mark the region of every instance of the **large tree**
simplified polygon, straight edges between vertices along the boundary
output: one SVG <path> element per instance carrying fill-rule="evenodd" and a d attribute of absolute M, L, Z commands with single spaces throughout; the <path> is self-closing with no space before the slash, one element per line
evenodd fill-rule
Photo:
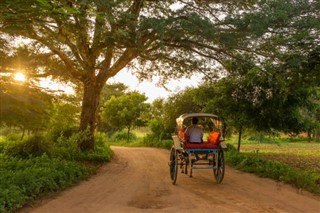
<path fill-rule="evenodd" d="M 246 52 L 259 64 L 263 65 L 265 60 L 271 58 L 279 64 L 282 60 L 278 55 L 293 49 L 286 44 L 291 44 L 306 32 L 309 36 L 302 44 L 312 46 L 314 39 L 318 34 L 318 29 L 313 29 L 305 19 L 315 21 L 319 20 L 319 2 L 314 0 L 279 0 L 275 1 L 245 0 L 241 1 L 235 0 L 191 1 L 179 0 L 162 1 L 140 0 L 32 0 L 25 1 L 16 0 L 1 0 L 0 5 L 0 45 L 5 44 L 9 38 L 18 39 L 22 38 L 28 43 L 29 57 L 20 58 L 23 60 L 28 59 L 28 69 L 34 68 L 38 75 L 50 75 L 63 77 L 82 84 L 83 90 L 82 109 L 80 123 L 80 131 L 89 128 L 91 137 L 95 128 L 99 102 L 99 95 L 106 81 L 124 68 L 135 68 L 140 77 L 150 78 L 156 74 L 169 78 L 190 75 L 194 72 L 201 72 L 207 75 L 214 73 L 212 67 L 219 64 L 226 68 L 226 61 Z M 8 60 L 1 60 L 0 67 L 1 72 L 14 70 L 13 64 Z M 91 139 L 80 144 L 81 148 L 86 149 L 93 148 L 94 144 L 93 136 Z M 9 46 L 9 50 L 1 49 L 0 56 L 4 59 L 15 50 Z M 304 30 L 297 30 L 300 26 Z"/>

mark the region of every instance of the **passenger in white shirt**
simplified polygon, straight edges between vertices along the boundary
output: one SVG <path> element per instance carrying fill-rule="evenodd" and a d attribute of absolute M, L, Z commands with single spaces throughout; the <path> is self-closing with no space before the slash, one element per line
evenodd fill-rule
<path fill-rule="evenodd" d="M 202 143 L 203 141 L 202 139 L 203 135 L 203 131 L 201 127 L 197 125 L 198 121 L 198 119 L 197 117 L 193 117 L 192 120 L 192 125 L 189 126 L 186 130 L 187 141 L 191 143 Z"/>

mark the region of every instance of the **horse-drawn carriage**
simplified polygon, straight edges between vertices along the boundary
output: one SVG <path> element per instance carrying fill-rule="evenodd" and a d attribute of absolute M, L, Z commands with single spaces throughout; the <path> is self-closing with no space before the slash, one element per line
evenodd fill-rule
<path fill-rule="evenodd" d="M 171 149 L 169 166 L 170 168 L 170 177 L 173 184 L 176 184 L 178 170 L 179 166 L 183 173 L 188 174 L 188 169 L 190 169 L 189 176 L 192 177 L 193 170 L 200 169 L 210 169 L 212 170 L 217 183 L 221 183 L 224 177 L 225 168 L 223 148 L 226 148 L 220 122 L 219 117 L 213 114 L 203 113 L 191 113 L 187 114 L 183 114 L 175 120 L 177 124 L 175 134 L 172 136 L 173 140 L 173 145 Z M 193 118 L 197 118 L 198 121 L 197 126 L 201 127 L 203 131 L 203 135 L 201 143 L 192 143 L 189 138 L 186 132 L 187 125 Z"/>

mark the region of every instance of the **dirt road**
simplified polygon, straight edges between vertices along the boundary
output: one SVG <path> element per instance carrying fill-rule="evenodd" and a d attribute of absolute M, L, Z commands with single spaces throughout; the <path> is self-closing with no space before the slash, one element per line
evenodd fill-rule
<path fill-rule="evenodd" d="M 212 171 L 208 170 L 195 170 L 192 178 L 179 172 L 176 186 L 170 183 L 168 163 L 169 151 L 165 150 L 149 148 L 135 148 L 113 147 L 115 154 L 114 160 L 102 167 L 98 174 L 74 187 L 59 194 L 54 198 L 43 202 L 32 208 L 23 209 L 23 212 L 36 213 L 99 213 L 128 212 L 132 213 L 139 212 L 195 212 L 199 213 L 212 212 L 264 213 L 269 212 L 307 213 L 320 212 L 320 197 L 312 195 L 304 191 L 300 191 L 283 184 L 267 179 L 261 178 L 235 170 L 229 167 L 226 168 L 225 177 L 221 184 L 216 184 Z"/>

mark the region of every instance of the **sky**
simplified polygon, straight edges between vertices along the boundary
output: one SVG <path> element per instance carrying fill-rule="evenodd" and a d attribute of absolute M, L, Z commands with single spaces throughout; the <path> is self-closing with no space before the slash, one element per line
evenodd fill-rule
<path fill-rule="evenodd" d="M 130 90 L 136 90 L 144 94 L 148 97 L 148 102 L 151 102 L 158 98 L 166 98 L 173 94 L 175 94 L 183 90 L 187 87 L 195 87 L 199 85 L 201 79 L 199 76 L 195 75 L 188 78 L 182 78 L 178 80 L 171 80 L 165 85 L 166 89 L 160 86 L 157 86 L 157 82 L 159 81 L 159 77 L 154 77 L 153 81 L 149 81 L 145 80 L 141 82 L 139 82 L 138 78 L 126 70 L 122 70 L 114 77 L 108 80 L 108 83 L 115 83 L 119 82 L 124 84 L 128 86 Z"/>
<path fill-rule="evenodd" d="M 166 99 L 171 95 L 175 94 L 183 90 L 187 87 L 197 87 L 200 83 L 201 77 L 197 75 L 194 75 L 189 78 L 183 78 L 176 80 L 170 80 L 165 86 L 166 88 L 162 87 L 158 85 L 159 77 L 154 77 L 152 81 L 145 80 L 141 82 L 138 79 L 138 78 L 126 70 L 125 69 L 118 73 L 115 77 L 110 78 L 106 83 L 122 83 L 128 86 L 130 91 L 136 90 L 141 93 L 146 95 L 148 99 L 147 102 L 151 103 L 158 98 L 162 98 Z M 56 83 L 58 82 L 52 81 L 50 78 L 40 79 L 40 86 L 46 88 L 53 90 L 63 91 L 67 93 L 72 94 L 73 90 L 71 86 L 66 84 Z"/>

